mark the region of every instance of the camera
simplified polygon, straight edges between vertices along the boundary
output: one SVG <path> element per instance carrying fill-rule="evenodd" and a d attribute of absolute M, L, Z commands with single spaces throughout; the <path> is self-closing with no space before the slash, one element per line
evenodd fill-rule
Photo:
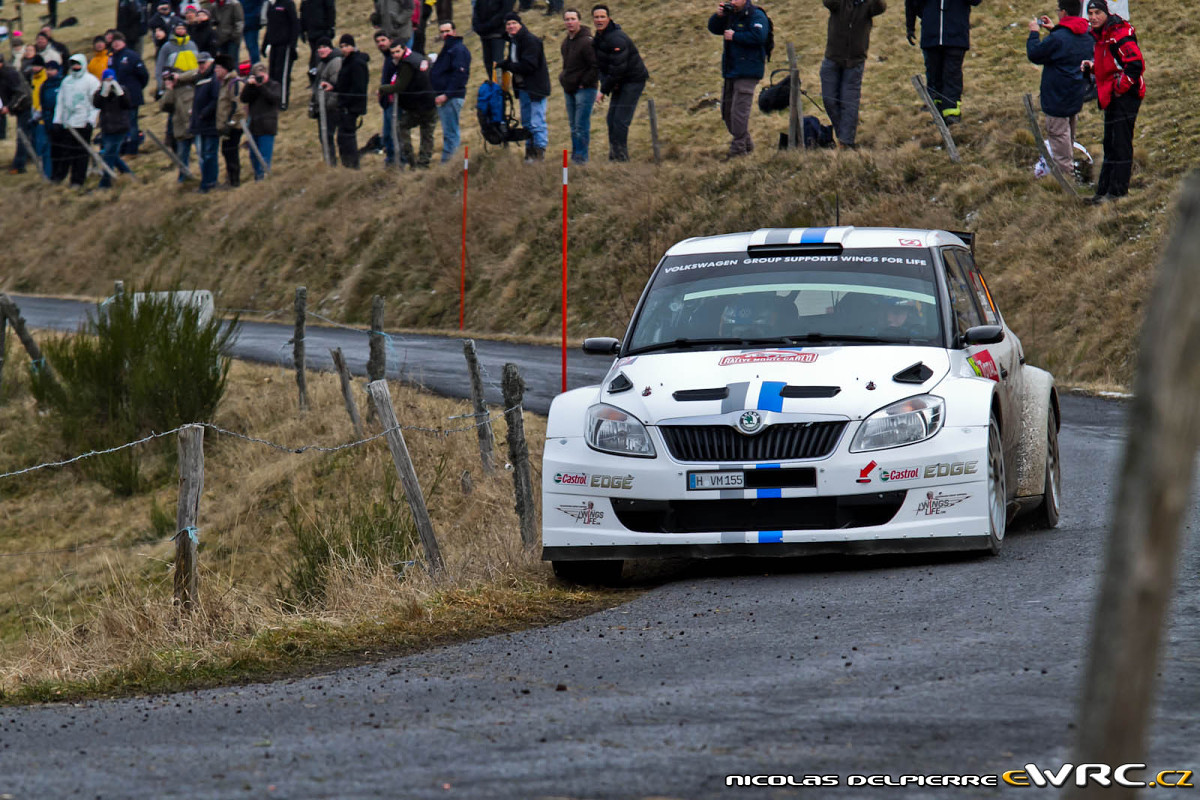
<path fill-rule="evenodd" d="M 730 2 L 722 3 L 721 7 L 724 14 L 733 14 L 736 10 L 735 6 Z"/>

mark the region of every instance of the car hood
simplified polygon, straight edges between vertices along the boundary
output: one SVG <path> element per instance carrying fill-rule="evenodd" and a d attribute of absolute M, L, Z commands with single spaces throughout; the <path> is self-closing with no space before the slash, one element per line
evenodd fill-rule
<path fill-rule="evenodd" d="M 926 392 L 947 374 L 951 362 L 942 348 L 888 345 L 704 351 L 640 355 L 616 360 L 599 389 L 598 400 L 619 407 L 648 424 L 690 417 L 709 417 L 750 409 L 795 414 L 814 414 L 859 419 L 896 400 Z M 623 374 L 633 386 L 623 391 L 610 392 L 610 385 Z"/>

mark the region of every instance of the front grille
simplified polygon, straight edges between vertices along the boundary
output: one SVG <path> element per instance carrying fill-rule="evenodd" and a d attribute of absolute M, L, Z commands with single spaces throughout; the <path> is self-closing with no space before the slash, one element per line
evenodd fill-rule
<path fill-rule="evenodd" d="M 902 491 L 827 497 L 720 500 L 681 500 L 659 501 L 613 498 L 611 502 L 618 520 L 628 530 L 645 533 L 690 533 L 783 530 L 827 530 L 878 526 L 888 523 L 903 505 L 907 492 Z"/>
<path fill-rule="evenodd" d="M 722 425 L 698 426 L 659 426 L 672 458 L 685 462 L 747 462 L 821 458 L 830 454 L 836 446 L 847 424 L 844 420 L 832 422 L 787 423 L 768 426 L 761 433 L 751 436 L 743 434 L 733 427 Z"/>

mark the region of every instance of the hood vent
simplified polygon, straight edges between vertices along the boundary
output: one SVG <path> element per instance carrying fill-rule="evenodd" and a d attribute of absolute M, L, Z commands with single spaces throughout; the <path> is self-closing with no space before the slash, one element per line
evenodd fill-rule
<path fill-rule="evenodd" d="M 619 373 L 610 383 L 608 387 L 608 393 L 613 394 L 620 393 L 632 389 L 633 385 L 629 378 L 623 373 Z"/>
<path fill-rule="evenodd" d="M 918 362 L 892 375 L 892 379 L 899 383 L 922 384 L 930 379 L 934 374 L 933 370 L 922 362 Z"/>
<path fill-rule="evenodd" d="M 780 390 L 780 396 L 786 398 L 832 398 L 841 392 L 840 387 L 832 386 L 805 386 L 787 385 Z"/>
<path fill-rule="evenodd" d="M 672 396 L 678 402 L 699 401 L 722 400 L 727 399 L 729 392 L 728 387 L 719 387 L 719 388 L 685 390 L 675 391 Z"/>

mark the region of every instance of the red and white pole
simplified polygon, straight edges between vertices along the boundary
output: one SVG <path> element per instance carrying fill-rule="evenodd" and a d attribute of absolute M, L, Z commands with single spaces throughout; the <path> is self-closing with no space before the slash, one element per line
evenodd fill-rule
<path fill-rule="evenodd" d="M 469 153 L 469 148 L 464 145 L 463 187 L 462 198 L 462 217 L 461 240 L 460 273 L 460 331 L 464 329 L 465 305 L 465 285 L 466 263 L 467 200 Z"/>
<path fill-rule="evenodd" d="M 568 225 L 568 151 L 564 148 L 562 167 L 562 298 L 561 383 L 562 391 L 567 392 L 567 314 L 568 310 L 567 295 L 568 265 L 567 247 Z"/>

